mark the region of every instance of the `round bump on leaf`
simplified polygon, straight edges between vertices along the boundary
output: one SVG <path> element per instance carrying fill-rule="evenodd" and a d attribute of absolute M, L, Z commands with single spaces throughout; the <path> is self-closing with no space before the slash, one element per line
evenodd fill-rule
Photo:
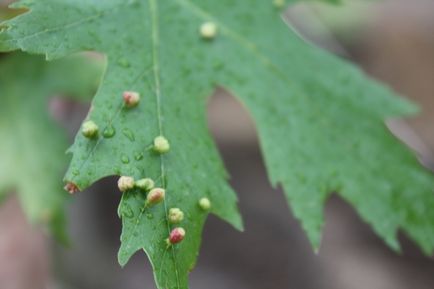
<path fill-rule="evenodd" d="M 146 191 L 148 191 L 154 188 L 154 181 L 152 179 L 148 178 L 144 178 L 144 179 L 137 180 L 135 183 L 135 186 L 140 189 Z"/>
<path fill-rule="evenodd" d="M 186 234 L 185 230 L 181 227 L 176 227 L 178 228 L 174 228 L 170 233 L 169 238 L 168 240 L 171 245 L 179 243 L 184 240 Z"/>
<path fill-rule="evenodd" d="M 208 198 L 204 197 L 199 200 L 199 205 L 201 209 L 206 211 L 210 210 L 211 206 L 211 202 Z"/>
<path fill-rule="evenodd" d="M 71 194 L 74 194 L 80 191 L 78 187 L 75 184 L 71 182 L 67 182 L 65 186 L 64 187 L 65 190 Z"/>
<path fill-rule="evenodd" d="M 206 22 L 202 24 L 200 28 L 200 33 L 202 38 L 210 40 L 210 39 L 214 39 L 216 37 L 218 30 L 218 29 L 217 25 L 213 22 Z"/>
<path fill-rule="evenodd" d="M 179 223 L 184 219 L 184 215 L 183 211 L 178 208 L 171 208 L 169 211 L 168 218 L 170 223 L 175 224 Z"/>
<path fill-rule="evenodd" d="M 83 135 L 87 138 L 92 138 L 97 136 L 98 134 L 99 129 L 95 122 L 91 121 L 93 120 L 89 120 L 85 122 L 82 125 L 81 131 Z"/>
<path fill-rule="evenodd" d="M 165 190 L 162 188 L 154 188 L 148 193 L 146 201 L 146 206 L 151 206 L 159 203 L 163 201 L 165 197 Z"/>
<path fill-rule="evenodd" d="M 154 145 L 153 147 L 154 151 L 160 154 L 163 154 L 169 151 L 170 149 L 170 145 L 168 140 L 163 136 L 157 136 L 154 140 Z"/>
<path fill-rule="evenodd" d="M 140 100 L 140 95 L 138 92 L 130 91 L 125 91 L 123 94 L 124 103 L 126 107 L 130 108 L 135 106 L 138 105 L 138 104 Z"/>
<path fill-rule="evenodd" d="M 121 192 L 125 192 L 125 191 L 133 189 L 135 184 L 134 178 L 127 176 L 121 176 L 118 180 L 118 187 Z"/>

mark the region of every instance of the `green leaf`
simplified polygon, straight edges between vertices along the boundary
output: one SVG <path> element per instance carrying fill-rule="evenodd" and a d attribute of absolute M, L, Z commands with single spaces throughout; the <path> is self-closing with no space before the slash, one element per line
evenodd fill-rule
<path fill-rule="evenodd" d="M 218 84 L 233 92 L 245 105 L 256 122 L 270 178 L 275 186 L 282 184 L 295 215 L 301 220 L 313 246 L 318 249 L 323 221 L 323 205 L 330 193 L 336 191 L 356 208 L 359 213 L 392 248 L 399 249 L 395 231 L 402 229 L 428 253 L 432 252 L 434 244 L 434 213 L 433 176 L 421 167 L 411 152 L 391 135 L 384 124 L 385 119 L 414 113 L 416 109 L 347 63 L 303 42 L 284 24 L 272 0 L 163 0 L 131 1 L 26 0 L 14 7 L 28 7 L 30 12 L 6 23 L 8 27 L 0 35 L 0 48 L 4 50 L 18 49 L 43 54 L 49 59 L 59 58 L 76 51 L 94 50 L 107 54 L 108 65 L 103 82 L 93 101 L 89 117 L 99 126 L 101 133 L 97 139 L 87 139 L 79 133 L 71 150 L 73 158 L 65 179 L 84 189 L 101 178 L 110 175 L 125 175 L 137 178 L 150 177 L 168 191 L 164 204 L 145 208 L 145 194 L 139 191 L 131 191 L 123 195 L 119 210 L 123 223 L 119 261 L 123 266 L 135 251 L 143 248 L 151 260 L 158 288 L 188 288 L 187 275 L 194 265 L 199 247 L 201 231 L 207 215 L 198 206 L 198 200 L 205 196 L 212 200 L 212 212 L 239 228 L 241 223 L 236 207 L 236 197 L 225 181 L 227 177 L 206 126 L 205 107 L 208 97 Z M 167 220 L 167 210 L 179 206 L 187 216 L 181 225 L 187 232 L 185 240 L 176 246 L 167 247 L 165 241 L 172 227 Z M 168 154 L 160 156 L 151 151 L 152 141 L 158 134 L 169 138 L 172 149 Z M 219 29 L 215 39 L 205 40 L 199 35 L 199 27 L 206 21 L 213 21 Z M 142 99 L 136 108 L 123 107 L 122 93 L 130 90 L 139 92 Z"/>
<path fill-rule="evenodd" d="M 0 197 L 5 197 L 8 192 L 16 191 L 24 211 L 32 222 L 49 223 L 58 240 L 67 241 L 64 232 L 64 206 L 67 195 L 62 189 L 61 177 L 67 163 L 65 152 L 67 145 L 64 133 L 50 117 L 48 111 L 49 98 L 59 93 L 67 93 L 72 96 L 82 97 L 92 95 L 90 88 L 95 87 L 97 79 L 89 73 L 95 70 L 88 64 L 89 60 L 85 63 L 82 58 L 75 57 L 57 62 L 49 63 L 38 57 L 18 53 L 11 55 L 1 55 L 0 62 L 0 158 Z M 83 74 L 83 66 L 86 68 Z"/>

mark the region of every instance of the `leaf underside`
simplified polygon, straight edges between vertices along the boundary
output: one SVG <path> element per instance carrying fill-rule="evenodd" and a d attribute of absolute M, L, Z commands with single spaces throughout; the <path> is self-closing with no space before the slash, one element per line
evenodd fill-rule
<path fill-rule="evenodd" d="M 138 249 L 144 249 L 152 263 L 158 288 L 188 288 L 188 271 L 193 268 L 199 248 L 202 228 L 207 216 L 197 205 L 199 198 L 208 197 L 212 202 L 212 212 L 238 228 L 242 227 L 236 204 L 236 196 L 226 182 L 227 176 L 206 125 L 205 108 L 208 97 L 216 86 L 223 86 L 243 102 L 255 120 L 269 175 L 273 185 L 282 185 L 294 213 L 301 221 L 313 246 L 318 249 L 323 221 L 323 205 L 330 193 L 335 191 L 354 206 L 363 219 L 394 249 L 400 248 L 395 234 L 400 227 L 427 253 L 431 253 L 434 245 L 434 213 L 433 176 L 421 167 L 411 152 L 391 135 L 384 124 L 385 119 L 415 113 L 415 107 L 365 76 L 357 69 L 343 61 L 303 42 L 285 25 L 271 0 L 141 0 L 40 0 L 19 2 L 13 7 L 27 7 L 29 12 L 6 23 L 7 28 L 0 35 L 0 49 L 8 51 L 17 49 L 46 55 L 47 59 L 56 59 L 77 51 L 92 50 L 106 54 L 108 64 L 102 83 L 92 103 L 88 118 L 97 123 L 101 131 L 99 138 L 90 141 L 78 133 L 70 151 L 73 155 L 65 180 L 85 189 L 100 178 L 111 175 L 128 175 L 136 178 L 151 177 L 168 190 L 164 204 L 144 209 L 145 195 L 138 191 L 131 191 L 123 195 L 119 210 L 123 223 L 119 261 L 123 266 Z M 167 220 L 167 209 L 179 206 L 187 216 L 181 225 L 187 232 L 185 240 L 176 246 L 166 247 L 165 240 L 172 227 Z M 170 140 L 172 150 L 161 157 L 149 150 L 156 135 L 164 135 Z M 201 38 L 197 29 L 208 20 L 218 25 L 218 37 L 208 41 Z M 138 107 L 129 110 L 122 105 L 122 93 L 128 89 L 142 94 Z"/>
<path fill-rule="evenodd" d="M 61 176 L 68 162 L 64 152 L 67 145 L 66 138 L 61 128 L 56 125 L 49 115 L 48 109 L 50 97 L 63 93 L 71 97 L 83 99 L 87 96 L 91 95 L 97 79 L 91 74 L 98 75 L 87 60 L 77 57 L 49 63 L 40 57 L 25 55 L 21 53 L 16 53 L 12 55 L 1 55 L 0 62 L 0 157 L 0 198 L 12 191 L 16 191 L 22 207 L 30 221 L 41 223 L 49 223 L 54 233 L 58 239 L 65 242 L 66 238 L 64 231 L 64 206 L 67 196 L 62 190 Z M 77 77 L 79 72 L 81 72 L 81 77 Z"/>

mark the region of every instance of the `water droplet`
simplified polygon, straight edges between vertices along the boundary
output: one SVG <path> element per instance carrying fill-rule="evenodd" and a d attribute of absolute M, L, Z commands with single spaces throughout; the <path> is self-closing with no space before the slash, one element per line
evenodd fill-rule
<path fill-rule="evenodd" d="M 144 155 L 142 152 L 139 152 L 135 154 L 135 159 L 138 161 L 142 159 L 143 159 Z"/>
<path fill-rule="evenodd" d="M 133 132 L 129 129 L 128 128 L 124 128 L 122 131 L 125 136 L 131 141 L 135 141 L 135 136 Z"/>
<path fill-rule="evenodd" d="M 130 67 L 130 62 L 125 58 L 120 58 L 117 62 L 120 66 L 126 68 Z"/>
<path fill-rule="evenodd" d="M 133 211 L 129 205 L 128 204 L 124 204 L 126 205 L 123 205 L 121 210 L 122 216 L 128 218 L 132 218 L 134 215 Z"/>
<path fill-rule="evenodd" d="M 72 169 L 72 174 L 76 176 L 80 174 L 79 170 L 75 169 L 73 171 Z"/>
<path fill-rule="evenodd" d="M 114 136 L 116 132 L 114 127 L 112 125 L 108 125 L 110 126 L 107 126 L 103 132 L 103 136 L 106 138 L 110 138 Z"/>
<path fill-rule="evenodd" d="M 122 163 L 126 164 L 130 163 L 128 162 L 130 161 L 128 156 L 124 155 L 121 157 L 121 159 Z"/>

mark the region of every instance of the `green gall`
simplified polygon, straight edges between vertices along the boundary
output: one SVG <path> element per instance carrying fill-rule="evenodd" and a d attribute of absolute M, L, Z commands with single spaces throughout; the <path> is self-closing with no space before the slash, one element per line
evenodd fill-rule
<path fill-rule="evenodd" d="M 160 154 L 163 154 L 169 151 L 170 149 L 170 145 L 167 139 L 163 136 L 159 136 L 154 139 L 154 145 L 153 147 L 154 151 Z"/>
<path fill-rule="evenodd" d="M 97 136 L 98 135 L 98 131 L 99 129 L 95 122 L 91 121 L 93 120 L 89 120 L 85 122 L 82 125 L 81 131 L 84 136 L 88 138 L 92 138 Z"/>
<path fill-rule="evenodd" d="M 211 203 L 209 199 L 205 197 L 199 200 L 199 204 L 200 208 L 206 211 L 210 209 L 211 207 Z"/>
<path fill-rule="evenodd" d="M 135 183 L 134 178 L 127 176 L 121 176 L 118 180 L 118 187 L 121 192 L 125 192 L 134 188 Z"/>
<path fill-rule="evenodd" d="M 178 208 L 171 208 L 169 211 L 168 216 L 169 222 L 172 224 L 176 224 L 182 222 L 183 218 L 184 220 L 184 215 L 183 211 Z"/>
<path fill-rule="evenodd" d="M 200 34 L 202 38 L 210 40 L 216 37 L 218 30 L 217 25 L 213 22 L 206 22 L 202 24 L 200 28 Z"/>
<path fill-rule="evenodd" d="M 148 178 L 144 178 L 144 179 L 137 180 L 135 183 L 135 186 L 140 189 L 146 191 L 148 191 L 154 188 L 154 181 L 152 179 Z"/>

